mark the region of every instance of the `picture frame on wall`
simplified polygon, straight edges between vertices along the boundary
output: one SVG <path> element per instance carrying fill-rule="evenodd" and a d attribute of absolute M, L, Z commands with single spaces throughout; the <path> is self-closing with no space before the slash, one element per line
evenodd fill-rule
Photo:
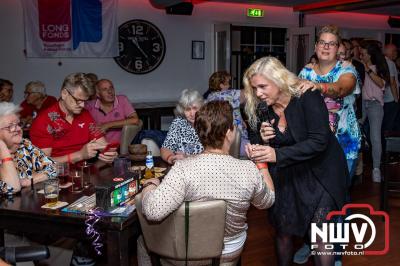
<path fill-rule="evenodd" d="M 205 56 L 205 42 L 203 41 L 193 40 L 192 43 L 192 59 L 200 60 L 204 60 Z"/>

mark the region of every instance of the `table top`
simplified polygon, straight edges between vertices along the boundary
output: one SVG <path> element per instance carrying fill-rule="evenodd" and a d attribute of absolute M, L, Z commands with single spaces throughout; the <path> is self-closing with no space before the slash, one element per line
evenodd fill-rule
<path fill-rule="evenodd" d="M 44 194 L 40 194 L 37 192 L 43 188 L 43 183 L 34 184 L 34 189 L 28 188 L 23 188 L 20 193 L 13 196 L 11 200 L 3 197 L 0 201 L 0 220 L 2 216 L 11 215 L 15 217 L 26 218 L 28 222 L 31 219 L 40 219 L 56 221 L 63 223 L 82 223 L 86 218 L 86 216 L 82 214 L 78 214 L 62 212 L 61 209 L 53 210 L 40 208 L 45 204 Z M 100 167 L 95 164 L 91 166 L 91 179 L 90 181 L 93 185 L 79 193 L 73 193 L 67 190 L 69 188 L 60 189 L 59 197 L 59 201 L 66 201 L 69 205 L 84 195 L 88 196 L 95 193 L 95 186 L 114 177 L 114 168 L 110 165 L 104 165 Z M 101 220 L 102 225 L 112 229 L 121 230 L 132 223 L 137 220 L 136 212 L 132 212 L 128 217 L 103 217 Z M 160 159 L 162 158 L 155 158 L 155 165 L 163 167 L 168 165 Z M 144 165 L 144 161 L 142 162 L 133 162 L 133 165 Z"/>

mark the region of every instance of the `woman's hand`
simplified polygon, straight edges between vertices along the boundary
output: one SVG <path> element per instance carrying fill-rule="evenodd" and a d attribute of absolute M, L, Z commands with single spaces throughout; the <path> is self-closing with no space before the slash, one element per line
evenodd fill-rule
<path fill-rule="evenodd" d="M 268 143 L 270 139 L 273 139 L 276 135 L 275 136 L 275 131 L 271 124 L 273 124 L 275 120 L 273 120 L 275 119 L 271 120 L 271 123 L 267 122 L 262 122 L 260 130 L 260 134 L 262 139 L 264 142 L 264 143 Z"/>
<path fill-rule="evenodd" d="M 113 148 L 108 151 L 104 153 L 99 153 L 98 158 L 100 160 L 106 163 L 112 163 L 114 160 L 118 155 L 118 153 L 115 148 Z"/>
<path fill-rule="evenodd" d="M 276 156 L 275 149 L 271 148 L 270 146 L 258 145 L 247 144 L 246 147 L 246 152 L 249 158 L 255 162 L 255 163 L 262 162 L 276 162 Z"/>
<path fill-rule="evenodd" d="M 298 84 L 298 88 L 301 92 L 303 94 L 307 91 L 311 89 L 313 91 L 319 88 L 319 86 L 315 83 L 307 80 L 301 79 Z"/>

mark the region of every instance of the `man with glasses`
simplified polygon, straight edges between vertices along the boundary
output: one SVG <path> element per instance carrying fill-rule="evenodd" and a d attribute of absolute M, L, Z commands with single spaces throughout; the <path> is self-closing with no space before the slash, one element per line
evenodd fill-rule
<path fill-rule="evenodd" d="M 11 81 L 4 79 L 0 79 L 0 102 L 11 102 L 13 94 L 13 84 Z"/>
<path fill-rule="evenodd" d="M 102 79 L 97 82 L 95 86 L 97 99 L 89 101 L 85 106 L 85 107 L 90 113 L 102 131 L 106 134 L 105 137 L 108 142 L 120 142 L 122 129 L 124 125 L 139 125 L 139 117 L 126 96 L 124 95 L 115 95 L 115 91 L 113 83 L 107 79 Z"/>
<path fill-rule="evenodd" d="M 47 155 L 51 155 L 56 161 L 61 162 L 75 163 L 84 160 L 90 159 L 97 156 L 103 162 L 111 163 L 117 155 L 117 151 L 110 151 L 103 153 L 98 153 L 106 147 L 107 143 L 102 132 L 96 126 L 94 119 L 84 107 L 85 103 L 89 97 L 90 82 L 83 73 L 74 73 L 67 76 L 64 80 L 61 90 L 61 95 L 59 101 L 45 110 L 42 111 L 34 121 L 31 128 L 30 135 L 33 143 L 44 151 Z"/>
<path fill-rule="evenodd" d="M 25 90 L 24 95 L 25 99 L 20 105 L 22 109 L 20 113 L 20 118 L 23 123 L 25 127 L 29 127 L 32 123 L 33 119 L 37 116 L 40 111 L 56 103 L 58 101 L 55 97 L 47 95 L 45 85 L 40 81 L 31 81 L 25 86 Z"/>

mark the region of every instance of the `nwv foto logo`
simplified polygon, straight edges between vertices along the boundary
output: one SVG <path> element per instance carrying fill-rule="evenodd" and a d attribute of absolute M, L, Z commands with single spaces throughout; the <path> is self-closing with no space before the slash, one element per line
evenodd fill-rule
<path fill-rule="evenodd" d="M 343 207 L 341 211 L 334 211 L 329 213 L 326 220 L 330 220 L 336 216 L 345 216 L 347 210 L 354 209 L 368 209 L 371 216 L 378 216 L 384 218 L 384 248 L 380 250 L 367 250 L 374 242 L 376 238 L 377 232 L 375 225 L 369 216 L 358 213 L 352 214 L 345 218 L 343 223 L 341 222 L 336 222 L 323 223 L 322 227 L 318 227 L 316 223 L 311 223 L 311 249 L 317 249 L 322 242 L 325 250 L 334 250 L 335 244 L 340 248 L 341 252 L 350 248 L 359 251 L 364 251 L 364 255 L 385 255 L 389 250 L 389 217 L 387 213 L 382 211 L 375 211 L 371 205 L 367 204 L 348 204 Z M 350 237 L 353 236 L 355 240 L 356 244 L 350 244 Z M 356 223 L 356 219 L 363 222 Z M 317 237 L 321 239 L 321 241 L 317 241 Z M 368 230 L 371 234 L 366 234 Z"/>

